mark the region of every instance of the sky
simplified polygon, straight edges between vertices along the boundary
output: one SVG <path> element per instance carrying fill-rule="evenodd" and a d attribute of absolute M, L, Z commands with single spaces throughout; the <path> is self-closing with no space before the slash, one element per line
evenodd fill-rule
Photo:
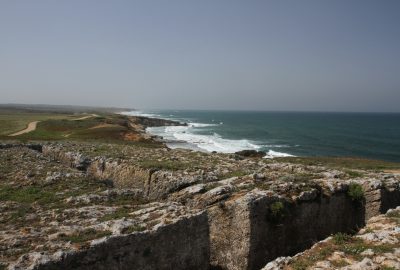
<path fill-rule="evenodd" d="M 400 0 L 339 0 L 332 1 L 314 0 L 264 0 L 243 1 L 225 0 L 150 0 L 137 1 L 131 0 L 68 0 L 63 1 L 41 0 L 0 0 L 0 103 L 60 104 L 129 107 L 144 109 L 211 109 L 234 110 L 353 111 L 400 112 Z"/>

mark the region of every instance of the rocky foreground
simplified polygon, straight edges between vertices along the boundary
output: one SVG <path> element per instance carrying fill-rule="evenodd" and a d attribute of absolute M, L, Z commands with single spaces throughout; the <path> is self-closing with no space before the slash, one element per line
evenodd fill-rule
<path fill-rule="evenodd" d="M 384 216 L 379 215 L 400 204 L 400 175 L 381 171 L 332 167 L 321 164 L 299 164 L 233 154 L 210 154 L 185 150 L 171 150 L 161 146 L 157 148 L 123 144 L 55 142 L 28 144 L 0 144 L 0 269 L 260 269 L 278 257 L 295 255 L 331 235 L 335 236 L 316 245 L 310 250 L 291 258 L 286 257 L 267 265 L 267 269 L 335 269 L 340 266 L 346 269 L 398 269 L 399 256 L 398 243 L 399 238 L 398 211 Z M 319 245 L 330 245 L 323 257 L 302 263 L 302 259 L 313 255 Z M 365 225 L 369 219 L 369 224 L 354 237 L 349 236 Z M 360 264 L 379 268 L 358 268 Z M 374 241 L 384 244 L 376 249 Z"/>
<path fill-rule="evenodd" d="M 366 226 L 353 236 L 345 234 L 339 233 L 316 244 L 310 249 L 291 257 L 281 257 L 266 265 L 262 270 L 285 269 L 310 269 L 331 270 L 335 269 L 350 270 L 359 270 L 400 269 L 400 206 L 395 209 L 389 210 L 386 214 L 373 217 L 369 220 Z"/>

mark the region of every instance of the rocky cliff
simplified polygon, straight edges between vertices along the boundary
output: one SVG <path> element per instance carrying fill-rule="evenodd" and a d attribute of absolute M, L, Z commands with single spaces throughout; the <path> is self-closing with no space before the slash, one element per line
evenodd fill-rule
<path fill-rule="evenodd" d="M 364 226 L 366 220 L 400 204 L 400 175 L 361 169 L 353 171 L 316 165 L 294 164 L 262 159 L 257 157 L 245 158 L 236 155 L 199 153 L 187 150 L 171 150 L 164 148 L 142 148 L 135 146 L 108 144 L 95 145 L 88 143 L 47 143 L 32 145 L 3 145 L 0 150 L 2 165 L 1 177 L 0 206 L 3 214 L 0 218 L 0 245 L 2 249 L 0 260 L 10 269 L 124 269 L 208 269 L 259 269 L 279 256 L 291 256 L 312 246 L 315 242 L 337 233 L 351 233 Z"/>

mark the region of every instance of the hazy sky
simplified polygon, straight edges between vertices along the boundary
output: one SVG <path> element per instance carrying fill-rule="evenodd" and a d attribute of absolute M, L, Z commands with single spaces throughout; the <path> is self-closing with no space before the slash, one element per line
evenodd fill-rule
<path fill-rule="evenodd" d="M 353 111 L 400 111 L 400 0 L 371 1 L 366 0 L 264 1 L 205 0 L 197 1 L 145 0 L 141 1 L 95 0 L 36 1 L 0 0 L 0 103 L 32 103 L 125 106 L 140 108 L 291 110 Z"/>

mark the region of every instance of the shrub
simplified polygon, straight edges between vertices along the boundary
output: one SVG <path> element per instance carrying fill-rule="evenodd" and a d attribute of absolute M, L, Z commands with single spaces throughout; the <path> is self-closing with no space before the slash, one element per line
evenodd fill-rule
<path fill-rule="evenodd" d="M 357 171 L 349 170 L 344 171 L 348 174 L 349 178 L 356 178 L 363 177 L 364 175 L 364 174 Z"/>
<path fill-rule="evenodd" d="M 347 234 L 339 232 L 334 235 L 333 236 L 333 242 L 337 245 L 341 245 L 347 242 L 351 239 L 351 236 Z"/>
<path fill-rule="evenodd" d="M 347 194 L 350 196 L 353 201 L 362 201 L 364 197 L 364 192 L 361 185 L 356 183 L 351 183 L 349 187 L 348 192 Z"/>
<path fill-rule="evenodd" d="M 142 226 L 136 225 L 133 225 L 129 226 L 125 228 L 121 231 L 124 234 L 130 234 L 136 232 L 140 232 L 146 230 L 146 228 Z"/>
<path fill-rule="evenodd" d="M 285 207 L 283 203 L 279 201 L 276 201 L 269 206 L 269 209 L 268 220 L 273 221 L 271 222 L 276 223 L 280 222 L 285 215 Z"/>

